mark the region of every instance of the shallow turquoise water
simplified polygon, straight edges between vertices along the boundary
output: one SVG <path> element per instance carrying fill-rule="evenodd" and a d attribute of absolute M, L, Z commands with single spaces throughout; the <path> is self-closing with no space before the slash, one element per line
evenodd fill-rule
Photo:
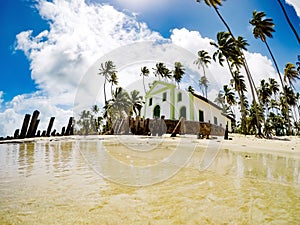
<path fill-rule="evenodd" d="M 0 144 L 0 224 L 300 224 L 300 159 L 271 154 L 236 152 L 225 150 L 220 151 L 210 168 L 205 171 L 199 171 L 198 165 L 204 150 L 201 147 L 197 148 L 189 163 L 171 178 L 160 183 L 143 187 L 133 187 L 121 185 L 103 178 L 89 165 L 82 155 L 82 148 L 95 150 L 101 141 L 69 140 L 71 141 L 39 141 L 35 143 L 11 144 Z M 154 154 L 148 153 L 145 157 L 134 155 L 128 157 L 128 149 L 123 145 L 117 145 L 108 141 L 106 143 L 112 155 L 125 163 L 152 163 L 156 160 L 161 160 L 161 155 L 172 153 L 172 143 L 167 143 L 168 149 L 163 147 Z"/>

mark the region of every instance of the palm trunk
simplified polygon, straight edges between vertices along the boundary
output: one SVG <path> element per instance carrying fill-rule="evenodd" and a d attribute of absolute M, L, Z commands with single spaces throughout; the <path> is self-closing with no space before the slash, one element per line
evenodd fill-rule
<path fill-rule="evenodd" d="M 104 89 L 103 87 L 104 93 L 104 97 L 105 101 L 104 105 L 106 105 L 107 101 L 106 94 L 106 75 L 104 78 Z"/>
<path fill-rule="evenodd" d="M 246 71 L 247 77 L 249 81 L 251 91 L 253 99 L 254 107 L 256 114 L 257 125 L 258 131 L 258 135 L 261 135 L 261 127 L 259 121 L 258 115 L 257 104 L 254 93 L 254 89 L 253 85 L 251 81 L 252 81 L 252 77 L 250 72 L 245 62 L 246 60 L 241 51 L 237 46 L 238 53 L 239 51 L 241 58 L 242 56 L 243 65 Z M 213 6 L 214 9 L 217 14 L 227 29 L 236 44 L 236 40 L 229 26 L 226 22 L 222 16 L 219 12 L 216 6 Z"/>
<path fill-rule="evenodd" d="M 273 54 L 266 40 L 263 42 L 265 43 L 268 50 L 271 56 L 274 63 L 275 67 L 280 79 L 283 90 L 284 95 L 286 96 L 286 92 L 285 92 L 283 80 L 278 67 L 277 63 Z M 286 119 L 288 123 L 288 136 L 290 132 L 290 122 L 288 116 Z M 287 101 L 285 98 L 285 103 L 288 110 L 288 108 Z"/>
<path fill-rule="evenodd" d="M 296 30 L 290 20 L 284 7 L 281 1 L 279 0 L 277 0 L 280 5 L 281 8 L 290 27 L 292 30 L 295 36 L 298 41 L 299 45 L 300 43 L 300 39 L 298 34 Z"/>
<path fill-rule="evenodd" d="M 280 81 L 283 89 L 284 87 L 284 85 L 283 80 L 278 67 L 277 63 L 273 54 L 266 40 L 263 42 L 265 43 L 268 50 L 270 54 L 274 64 L 277 72 L 280 79 Z"/>
<path fill-rule="evenodd" d="M 243 98 L 240 90 L 239 89 L 237 90 L 241 103 L 241 109 L 242 119 L 241 121 L 242 133 L 246 134 L 245 123 L 246 125 L 246 112 L 244 102 L 244 98 Z M 232 70 L 229 62 L 227 58 L 226 61 L 231 74 L 232 78 L 234 79 L 233 71 Z"/>

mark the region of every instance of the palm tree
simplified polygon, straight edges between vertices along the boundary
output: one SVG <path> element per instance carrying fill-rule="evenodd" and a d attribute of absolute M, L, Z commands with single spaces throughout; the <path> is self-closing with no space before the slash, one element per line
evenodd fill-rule
<path fill-rule="evenodd" d="M 188 92 L 192 93 L 193 95 L 194 91 L 194 88 L 191 86 L 188 87 Z"/>
<path fill-rule="evenodd" d="M 256 114 L 258 115 L 257 102 L 256 104 L 254 89 L 254 85 L 251 73 L 250 72 L 246 59 L 243 52 L 238 45 L 237 41 L 232 32 L 229 26 L 218 10 L 217 6 L 221 6 L 222 4 L 222 0 L 204 0 L 206 4 L 210 7 L 214 7 L 213 8 L 227 29 L 235 44 L 236 45 L 237 55 L 241 57 L 241 61 L 243 66 L 244 66 L 246 72 L 250 87 L 253 100 L 254 104 L 254 108 L 257 112 Z M 259 136 L 261 132 L 260 129 L 261 128 L 259 124 L 258 125 L 257 123 L 258 131 Z M 259 123 L 259 119 L 257 117 L 256 121 Z M 200 0 L 196 0 L 196 2 L 200 2 Z"/>
<path fill-rule="evenodd" d="M 224 92 L 224 96 L 227 103 L 231 106 L 236 104 L 235 94 L 234 93 L 231 88 L 227 85 L 224 85 L 223 88 Z"/>
<path fill-rule="evenodd" d="M 205 50 L 201 50 L 199 51 L 198 52 L 198 57 L 194 62 L 194 64 L 198 65 L 198 68 L 202 67 L 203 71 L 203 75 L 206 79 L 205 68 L 206 67 L 207 69 L 207 64 L 209 64 L 211 59 L 211 58 Z M 205 93 L 206 99 L 207 97 L 207 88 Z"/>
<path fill-rule="evenodd" d="M 146 103 L 143 100 L 143 96 L 140 96 L 140 95 L 139 91 L 135 90 L 132 91 L 130 93 L 129 99 L 131 103 L 130 115 L 131 115 L 133 111 L 134 112 L 136 116 L 140 116 L 140 112 L 142 108 L 144 103 Z"/>
<path fill-rule="evenodd" d="M 106 82 L 109 81 L 110 77 L 117 72 L 116 69 L 116 68 L 113 62 L 111 61 L 106 61 L 103 65 L 103 63 L 100 64 L 101 68 L 99 70 L 99 75 L 105 76 L 104 77 L 104 95 L 105 105 L 107 101 L 106 92 Z"/>
<path fill-rule="evenodd" d="M 199 82 L 199 86 L 202 91 L 203 95 L 207 98 L 207 91 L 209 82 L 206 76 L 201 76 Z"/>
<path fill-rule="evenodd" d="M 162 78 L 169 78 L 173 77 L 171 75 L 171 71 L 167 68 L 165 64 L 161 62 L 160 62 L 156 64 L 156 68 L 153 68 L 154 72 L 154 75 Z"/>
<path fill-rule="evenodd" d="M 141 74 L 140 74 L 143 78 L 143 84 L 145 93 L 146 93 L 146 89 L 144 79 L 145 77 L 149 76 L 150 72 L 148 68 L 145 66 L 141 68 Z"/>
<path fill-rule="evenodd" d="M 295 89 L 294 85 L 293 83 L 297 80 L 295 79 L 300 79 L 300 76 L 297 70 L 296 69 L 295 65 L 291 63 L 287 63 L 285 66 L 284 71 L 284 80 L 287 84 L 287 80 L 289 83 L 289 85 Z"/>
<path fill-rule="evenodd" d="M 271 37 L 273 37 L 272 33 L 276 31 L 272 28 L 275 26 L 272 19 L 270 18 L 263 18 L 267 15 L 265 13 L 261 11 L 262 12 L 253 11 L 253 19 L 248 22 L 255 27 L 253 29 L 253 34 L 256 39 L 259 38 L 264 42 L 271 56 L 277 71 L 278 75 L 279 75 L 282 86 L 283 87 L 284 86 L 281 74 L 280 73 L 277 63 L 273 54 L 267 42 L 267 37 L 273 38 Z"/>
<path fill-rule="evenodd" d="M 246 86 L 242 76 L 239 71 L 242 64 L 242 61 L 236 48 L 234 41 L 231 37 L 229 32 L 218 32 L 217 37 L 217 43 L 211 42 L 210 44 L 216 47 L 217 51 L 213 55 L 213 60 L 215 61 L 218 59 L 220 65 L 223 66 L 223 62 L 226 61 L 231 74 L 232 78 L 231 82 L 234 88 L 238 93 L 240 101 L 241 110 L 242 118 L 241 124 L 242 128 L 242 133 L 246 133 L 246 108 L 244 92 L 246 92 Z M 239 45 L 246 44 L 241 37 L 238 37 Z"/>
<path fill-rule="evenodd" d="M 282 10 L 289 25 L 293 32 L 296 37 L 296 38 L 298 41 L 298 43 L 300 43 L 300 39 L 298 34 L 296 30 L 290 20 L 284 7 L 281 1 L 282 0 L 277 0 L 278 4 L 279 3 Z"/>
<path fill-rule="evenodd" d="M 112 73 L 109 79 L 109 83 L 111 83 L 111 95 L 113 95 L 113 85 L 118 85 L 118 78 L 116 73 Z"/>
<path fill-rule="evenodd" d="M 174 68 L 173 75 L 174 78 L 176 83 L 178 84 L 178 87 L 179 89 L 179 85 L 183 76 L 185 72 L 185 68 L 183 66 L 180 62 L 175 62 Z"/>

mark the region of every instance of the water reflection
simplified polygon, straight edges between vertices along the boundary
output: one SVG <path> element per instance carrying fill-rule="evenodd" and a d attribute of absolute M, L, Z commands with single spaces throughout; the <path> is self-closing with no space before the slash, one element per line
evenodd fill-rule
<path fill-rule="evenodd" d="M 265 153 L 238 152 L 233 152 L 226 150 L 224 150 L 219 152 L 218 158 L 214 162 L 209 170 L 213 170 L 217 171 L 224 173 L 230 171 L 230 175 L 236 176 L 238 178 L 251 178 L 271 182 L 277 182 L 282 184 L 299 185 L 300 181 L 299 164 L 300 158 L 297 157 L 293 158 L 291 157 Z"/>
<path fill-rule="evenodd" d="M 100 224 L 133 224 L 259 224 L 299 224 L 300 204 L 300 189 L 299 158 L 269 154 L 246 152 L 234 152 L 227 150 L 221 150 L 216 159 L 206 171 L 199 171 L 199 161 L 204 152 L 202 148 L 197 149 L 190 163 L 180 170 L 178 174 L 162 183 L 140 188 L 119 185 L 105 180 L 93 171 L 78 150 L 90 151 L 94 157 L 103 157 L 102 141 L 74 141 L 41 141 L 33 143 L 13 144 L 0 145 L 0 224 Z M 135 159 L 146 165 L 154 163 L 168 153 L 166 145 L 157 151 L 158 158 L 153 157 L 143 158 L 144 154 L 139 154 L 137 158 L 129 155 L 130 151 L 122 154 L 119 144 L 111 143 L 115 151 L 115 159 L 123 159 L 125 163 L 134 164 Z M 117 171 L 119 168 L 114 168 L 105 160 L 102 169 Z M 152 174 L 142 172 L 139 176 L 146 177 Z M 90 158 L 91 162 L 97 163 L 98 158 Z M 122 176 L 128 176 L 128 171 L 123 171 Z M 170 142 L 169 147 L 175 144 Z"/>

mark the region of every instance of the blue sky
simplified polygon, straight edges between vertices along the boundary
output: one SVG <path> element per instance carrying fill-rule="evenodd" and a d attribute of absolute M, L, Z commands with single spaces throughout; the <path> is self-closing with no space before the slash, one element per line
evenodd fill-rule
<path fill-rule="evenodd" d="M 193 0 L 91 0 L 87 1 L 79 0 L 68 1 L 64 0 L 49 1 L 11 0 L 9 1 L 0 1 L 0 24 L 1 28 L 0 53 L 1 78 L 0 87 L 0 121 L 0 135 L 6 135 L 19 125 L 24 113 L 31 113 L 34 108 L 38 108 L 47 115 L 60 113 L 62 119 L 71 112 L 73 91 L 81 77 L 89 66 L 101 56 L 118 47 L 136 40 L 155 40 L 164 38 L 195 53 L 202 48 L 212 49 L 207 40 L 214 40 L 218 31 L 225 31 L 225 28 L 213 10 L 203 3 L 197 3 Z M 219 10 L 232 29 L 235 35 L 240 35 L 246 38 L 249 44 L 248 51 L 253 64 L 265 69 L 253 69 L 257 79 L 275 76 L 268 53 L 264 45 L 260 40 L 254 39 L 249 21 L 253 10 L 265 11 L 268 17 L 274 19 L 275 29 L 274 38 L 267 40 L 278 62 L 281 72 L 287 62 L 295 63 L 300 52 L 299 44 L 289 27 L 276 0 L 227 0 Z M 300 34 L 300 4 L 298 0 L 288 0 L 294 5 L 285 4 L 286 9 L 296 29 Z M 211 66 L 212 74 L 216 69 Z M 216 71 L 223 73 L 219 67 Z M 296 90 L 300 90 L 298 83 Z M 131 30 L 129 35 L 126 31 Z"/>

